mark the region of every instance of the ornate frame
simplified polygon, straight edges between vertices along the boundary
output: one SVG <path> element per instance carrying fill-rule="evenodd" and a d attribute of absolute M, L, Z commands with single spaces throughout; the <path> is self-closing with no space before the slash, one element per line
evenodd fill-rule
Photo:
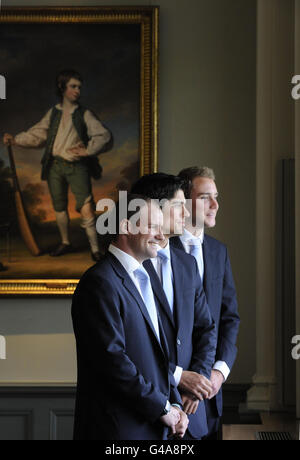
<path fill-rule="evenodd" d="M 117 7 L 101 6 L 99 7 L 60 7 L 2 8 L 0 12 L 0 23 L 25 23 L 29 25 L 36 23 L 67 23 L 132 24 L 141 24 L 141 70 L 140 105 L 140 175 L 157 171 L 158 145 L 158 29 L 159 7 L 146 6 L 140 7 Z M 79 280 L 74 279 L 27 279 L 21 280 L 13 279 L 11 280 L 0 280 L 0 296 L 41 295 L 72 295 Z"/>

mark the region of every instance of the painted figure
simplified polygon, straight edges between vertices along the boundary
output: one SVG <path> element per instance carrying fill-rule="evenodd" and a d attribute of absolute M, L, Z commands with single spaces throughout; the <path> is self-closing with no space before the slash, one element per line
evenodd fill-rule
<path fill-rule="evenodd" d="M 93 113 L 79 104 L 82 82 L 82 78 L 79 73 L 73 70 L 63 70 L 57 77 L 56 81 L 57 93 L 61 102 L 48 111 L 42 120 L 25 132 L 19 134 L 14 137 L 10 134 L 6 133 L 3 138 L 4 145 L 10 144 L 24 147 L 39 148 L 45 146 L 45 150 L 42 160 L 42 179 L 47 181 L 61 238 L 61 243 L 49 255 L 56 257 L 72 252 L 73 248 L 70 242 L 68 204 L 68 192 L 70 188 L 76 199 L 76 209 L 81 215 L 81 225 L 85 230 L 90 245 L 92 258 L 96 261 L 100 260 L 100 255 L 95 222 L 95 208 L 92 191 L 91 178 L 100 179 L 102 169 L 98 161 L 97 155 L 110 149 L 112 137 L 110 133 Z"/>

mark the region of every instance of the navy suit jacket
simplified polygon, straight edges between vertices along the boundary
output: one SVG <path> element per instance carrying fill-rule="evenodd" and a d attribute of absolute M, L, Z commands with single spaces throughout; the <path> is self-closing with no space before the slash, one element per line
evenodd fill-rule
<path fill-rule="evenodd" d="M 174 248 L 170 248 L 172 269 L 174 280 L 174 309 L 172 314 L 159 278 L 150 260 L 145 261 L 144 265 L 150 276 L 154 293 L 159 300 L 161 318 L 168 341 L 170 353 L 170 368 L 173 373 L 177 365 L 186 370 L 194 371 L 210 378 L 211 368 L 215 358 L 216 338 L 215 326 L 212 320 L 206 301 L 196 261 L 193 257 Z M 196 414 L 188 417 L 190 421 L 188 429 L 193 438 L 200 438 L 207 434 L 207 423 L 204 403 L 200 401 Z"/>
<path fill-rule="evenodd" d="M 239 328 L 240 319 L 238 314 L 236 292 L 228 252 L 226 246 L 211 236 L 205 235 L 203 243 L 204 274 L 203 285 L 208 305 L 210 309 L 212 317 L 216 324 L 218 340 L 215 360 L 225 361 L 230 370 L 234 363 L 237 354 L 236 341 Z M 216 397 L 206 402 L 211 405 L 217 416 L 222 416 L 222 390 L 220 390 Z M 170 244 L 175 247 L 184 251 L 184 248 L 179 237 L 174 237 L 170 239 Z"/>
<path fill-rule="evenodd" d="M 73 296 L 72 309 L 73 325 L 76 339 L 78 376 L 75 413 L 74 438 L 85 440 L 157 440 L 166 438 L 167 430 L 159 419 L 168 400 L 172 403 L 180 403 L 181 399 L 176 387 L 173 376 L 169 370 L 168 346 L 160 323 L 160 343 L 157 338 L 145 305 L 135 285 L 119 261 L 109 252 L 101 261 L 91 268 L 83 275 Z"/>

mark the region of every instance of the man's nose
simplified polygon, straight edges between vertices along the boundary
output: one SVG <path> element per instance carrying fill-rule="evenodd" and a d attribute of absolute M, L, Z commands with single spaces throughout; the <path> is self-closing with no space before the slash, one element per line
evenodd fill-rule
<path fill-rule="evenodd" d="M 165 239 L 165 238 L 162 228 L 160 228 L 156 236 L 156 239 L 161 240 L 161 241 Z"/>
<path fill-rule="evenodd" d="M 210 208 L 217 209 L 218 209 L 219 205 L 217 199 L 213 198 L 211 198 L 210 203 Z"/>

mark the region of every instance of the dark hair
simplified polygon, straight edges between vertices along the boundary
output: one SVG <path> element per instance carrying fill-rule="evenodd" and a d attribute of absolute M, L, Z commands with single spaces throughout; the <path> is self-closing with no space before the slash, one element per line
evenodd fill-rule
<path fill-rule="evenodd" d="M 173 198 L 178 190 L 183 190 L 184 184 L 183 180 L 177 176 L 172 175 L 163 173 L 154 173 L 152 174 L 144 175 L 132 186 L 131 193 L 138 193 L 148 197 L 152 199 L 163 200 L 163 199 L 170 200 Z"/>
<path fill-rule="evenodd" d="M 112 234 L 109 239 L 109 242 L 116 241 L 120 233 L 120 224 L 123 218 L 129 219 L 136 214 L 141 212 L 142 207 L 140 207 L 138 211 L 136 209 L 132 210 L 128 208 L 131 201 L 139 199 L 140 200 L 144 200 L 148 205 L 151 201 L 150 198 L 141 194 L 128 193 L 125 197 L 116 202 L 115 206 L 112 212 L 113 219 L 115 223 L 116 234 Z M 123 216 L 122 214 L 125 209 L 127 215 Z"/>
<path fill-rule="evenodd" d="M 181 170 L 178 175 L 180 178 L 184 180 L 184 191 L 185 197 L 186 199 L 190 198 L 193 185 L 192 184 L 194 178 L 198 177 L 202 177 L 211 179 L 215 181 L 215 175 L 212 169 L 205 166 L 201 167 L 195 166 L 187 168 Z"/>
<path fill-rule="evenodd" d="M 83 81 L 81 75 L 76 71 L 71 69 L 67 69 L 62 71 L 57 75 L 56 80 L 56 89 L 58 97 L 62 100 L 63 99 L 63 95 L 65 91 L 67 83 L 69 82 L 71 78 L 73 78 L 80 81 L 81 82 Z"/>

